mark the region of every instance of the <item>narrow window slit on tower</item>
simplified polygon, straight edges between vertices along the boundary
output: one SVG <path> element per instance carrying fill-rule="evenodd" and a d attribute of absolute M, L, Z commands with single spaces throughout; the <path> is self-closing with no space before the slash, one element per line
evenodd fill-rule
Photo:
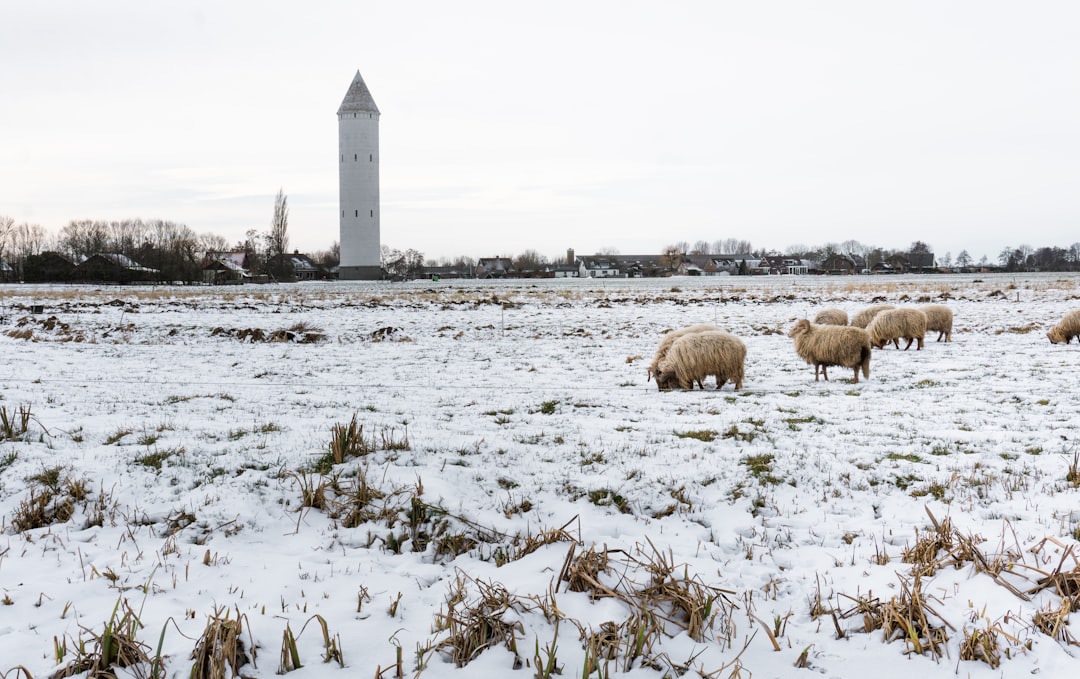
<path fill-rule="evenodd" d="M 355 213 L 354 217 L 358 217 L 358 210 L 356 210 Z"/>

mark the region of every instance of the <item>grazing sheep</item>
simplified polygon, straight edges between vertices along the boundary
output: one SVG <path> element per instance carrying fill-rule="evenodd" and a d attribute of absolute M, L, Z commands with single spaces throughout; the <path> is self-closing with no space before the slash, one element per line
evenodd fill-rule
<path fill-rule="evenodd" d="M 695 382 L 704 390 L 703 380 L 710 374 L 716 377 L 716 388 L 720 389 L 729 379 L 733 382 L 735 391 L 741 389 L 743 380 L 746 345 L 738 338 L 721 330 L 686 334 L 676 339 L 659 365 L 656 377 L 658 388 L 665 391 L 676 386 L 685 390 L 692 390 Z"/>
<path fill-rule="evenodd" d="M 924 339 L 927 327 L 927 315 L 920 310 L 912 308 L 899 308 L 883 311 L 876 315 L 866 329 L 870 336 L 872 345 L 880 349 L 891 341 L 899 350 L 899 338 L 907 339 L 906 351 L 917 340 L 917 350 L 921 350 L 924 345 Z"/>
<path fill-rule="evenodd" d="M 1047 332 L 1047 337 L 1052 344 L 1063 343 L 1070 343 L 1073 337 L 1080 337 L 1080 310 L 1075 310 L 1066 314 L 1061 321 Z"/>
<path fill-rule="evenodd" d="M 851 326 L 865 329 L 877 314 L 882 311 L 894 309 L 895 305 L 877 305 L 863 309 L 852 317 L 850 323 Z"/>
<path fill-rule="evenodd" d="M 795 340 L 794 344 L 796 353 L 808 363 L 815 366 L 815 381 L 819 381 L 819 369 L 828 382 L 827 366 L 836 366 L 854 368 L 854 382 L 858 384 L 860 368 L 864 377 L 869 378 L 870 374 L 871 347 L 870 336 L 866 330 L 847 326 L 814 325 L 806 319 L 801 319 L 797 323 L 787 335 Z"/>
<path fill-rule="evenodd" d="M 653 361 L 648 367 L 648 381 L 658 374 L 658 367 L 660 363 L 664 358 L 675 340 L 687 334 L 711 331 L 722 331 L 719 327 L 708 324 L 698 324 L 671 331 L 666 334 L 661 341 L 656 351 Z"/>
<path fill-rule="evenodd" d="M 813 321 L 814 324 L 845 326 L 848 324 L 848 316 L 846 312 L 838 308 L 828 308 L 818 312 Z"/>
<path fill-rule="evenodd" d="M 926 331 L 931 332 L 935 331 L 939 333 L 938 337 L 936 341 L 941 342 L 943 337 L 945 342 L 950 342 L 953 322 L 953 312 L 949 307 L 942 305 L 928 305 L 919 308 L 926 315 L 927 319 Z"/>

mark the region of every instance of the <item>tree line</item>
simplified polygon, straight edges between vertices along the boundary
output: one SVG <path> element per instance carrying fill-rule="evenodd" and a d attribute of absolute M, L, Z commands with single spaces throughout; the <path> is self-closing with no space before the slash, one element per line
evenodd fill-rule
<path fill-rule="evenodd" d="M 287 196 L 280 189 L 276 197 L 270 227 L 266 232 L 249 229 L 242 240 L 232 243 L 216 233 L 197 234 L 185 225 L 166 220 L 127 219 L 118 221 L 72 220 L 53 235 L 38 224 L 18 223 L 11 217 L 0 215 L 0 262 L 8 267 L 4 273 L 8 279 L 32 281 L 46 279 L 42 266 L 48 253 L 58 254 L 76 263 L 90 256 L 103 253 L 119 254 L 159 272 L 157 278 L 163 281 L 200 281 L 209 257 L 222 252 L 244 252 L 247 269 L 255 275 L 264 274 L 275 280 L 288 280 L 292 274 L 289 253 Z M 917 240 L 906 249 L 890 249 L 851 240 L 814 245 L 792 244 L 781 251 L 757 246 L 745 239 L 728 238 L 711 241 L 676 242 L 664 247 L 661 253 L 674 259 L 682 255 L 744 255 L 757 258 L 779 255 L 822 262 L 837 253 L 860 257 L 868 269 L 899 254 L 934 253 L 928 244 Z M 1067 247 L 1022 245 L 1003 248 L 993 263 L 985 254 L 977 261 L 964 249 L 954 257 L 950 251 L 936 257 L 936 266 L 946 268 L 1000 268 L 1007 271 L 1080 271 L 1080 241 Z M 472 271 L 479 260 L 465 255 L 427 260 L 421 251 L 410 248 L 403 251 L 383 245 L 380 259 L 387 275 L 394 278 L 422 277 L 424 266 L 443 266 Z M 509 258 L 517 271 L 531 271 L 566 262 L 566 255 L 546 256 L 534 249 L 528 249 Z M 337 241 L 327 249 L 308 256 L 325 269 L 338 265 L 340 253 Z M 615 247 L 603 247 L 592 254 L 600 256 L 620 254 Z"/>
<path fill-rule="evenodd" d="M 8 277 L 16 280 L 35 281 L 48 280 L 50 275 L 45 267 L 51 253 L 76 263 L 97 254 L 122 255 L 144 267 L 157 270 L 157 280 L 191 282 L 202 280 L 202 272 L 210 257 L 225 252 L 244 252 L 246 267 L 255 275 L 266 275 L 278 280 L 287 280 L 292 274 L 289 251 L 287 198 L 283 191 L 278 191 L 269 230 L 261 233 L 254 229 L 248 230 L 243 239 L 233 243 L 215 233 L 198 234 L 184 224 L 159 219 L 93 220 L 71 220 L 53 235 L 38 224 L 18 223 L 9 216 L 0 215 L 0 262 L 10 267 Z M 311 258 L 325 268 L 338 264 L 339 250 L 336 241 L 326 250 L 312 254 Z"/>

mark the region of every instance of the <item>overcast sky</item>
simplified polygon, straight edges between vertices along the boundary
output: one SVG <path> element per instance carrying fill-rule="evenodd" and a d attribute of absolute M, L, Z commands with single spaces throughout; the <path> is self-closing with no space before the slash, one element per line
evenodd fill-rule
<path fill-rule="evenodd" d="M 337 108 L 359 69 L 381 111 L 382 243 L 419 249 L 429 257 L 513 255 L 531 247 L 548 256 L 612 247 L 625 254 L 655 252 L 671 242 L 741 238 L 772 249 L 849 240 L 892 248 L 923 239 L 938 253 L 996 256 L 1005 245 L 1067 246 L 1080 240 L 1080 3 L 971 1 L 839 2 L 593 2 L 270 2 L 263 0 L 219 2 L 27 2 L 0 3 L 0 214 L 56 231 L 71 219 L 161 218 L 238 241 L 248 229 L 268 231 L 278 188 L 289 196 L 291 245 L 304 251 L 324 249 L 338 239 Z"/>

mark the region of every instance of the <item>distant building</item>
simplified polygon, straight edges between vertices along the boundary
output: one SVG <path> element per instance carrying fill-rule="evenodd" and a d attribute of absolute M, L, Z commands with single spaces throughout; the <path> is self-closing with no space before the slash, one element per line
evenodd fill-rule
<path fill-rule="evenodd" d="M 67 281 L 73 278 L 76 265 L 72 260 L 54 251 L 47 251 L 37 255 L 31 255 L 26 258 L 23 265 L 23 279 L 27 282 L 51 282 Z"/>
<path fill-rule="evenodd" d="M 379 173 L 379 124 L 380 112 L 358 70 L 338 110 L 339 158 L 340 257 L 339 276 L 342 280 L 377 280 L 383 277 L 381 264 Z"/>
<path fill-rule="evenodd" d="M 327 274 L 321 266 L 309 257 L 296 251 L 291 255 L 284 255 L 291 265 L 294 278 L 299 281 L 323 280 L 327 278 Z"/>
<path fill-rule="evenodd" d="M 86 258 L 74 268 L 73 277 L 76 280 L 118 283 L 149 282 L 158 280 L 160 276 L 160 270 L 143 266 L 125 255 L 117 253 L 99 253 Z"/>
<path fill-rule="evenodd" d="M 246 267 L 247 253 L 241 250 L 228 252 L 212 253 L 208 255 L 206 263 L 203 268 L 203 283 L 221 285 L 248 283 L 252 278 L 250 271 Z"/>
<path fill-rule="evenodd" d="M 474 271 L 476 278 L 495 278 L 512 277 L 516 272 L 511 259 L 504 257 L 496 257 L 492 258 L 480 258 Z"/>

